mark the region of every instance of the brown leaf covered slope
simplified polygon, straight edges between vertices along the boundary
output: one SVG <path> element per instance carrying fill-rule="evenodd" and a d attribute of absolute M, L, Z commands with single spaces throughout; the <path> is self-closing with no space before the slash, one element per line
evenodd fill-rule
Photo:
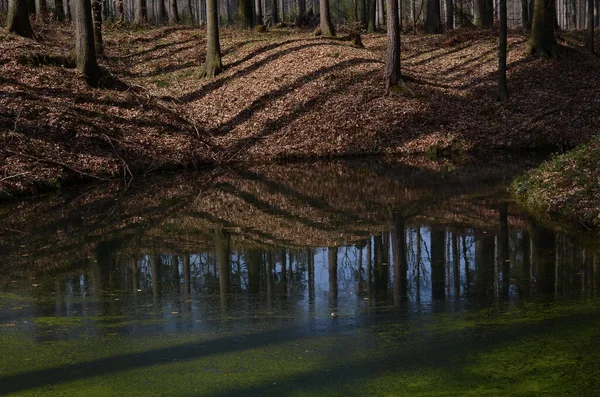
<path fill-rule="evenodd" d="M 107 59 L 102 64 L 130 88 L 125 90 L 93 90 L 85 86 L 75 69 L 49 65 L 35 66 L 17 61 L 22 54 L 48 54 L 66 57 L 71 50 L 72 34 L 66 27 L 53 27 L 43 33 L 40 43 L 4 35 L 0 41 L 0 109 L 1 148 L 7 149 L 0 160 L 0 190 L 17 191 L 71 178 L 112 177 L 131 172 L 147 172 L 159 168 L 236 161 L 260 162 L 283 158 L 336 156 L 341 155 L 459 150 L 513 149 L 546 146 L 568 147 L 588 140 L 600 126 L 600 60 L 574 49 L 567 60 L 556 62 L 539 60 L 524 56 L 526 37 L 515 33 L 509 37 L 509 88 L 512 95 L 508 104 L 500 105 L 495 100 L 497 58 L 496 37 L 492 32 L 472 31 L 453 33 L 449 36 L 403 36 L 402 67 L 411 80 L 414 97 L 385 96 L 383 73 L 386 39 L 383 35 L 364 36 L 365 49 L 355 48 L 345 41 L 331 40 L 288 29 L 275 29 L 265 34 L 224 29 L 221 36 L 225 72 L 211 80 L 198 79 L 205 46 L 204 32 L 196 28 L 170 27 L 147 30 L 107 30 L 105 35 Z"/>

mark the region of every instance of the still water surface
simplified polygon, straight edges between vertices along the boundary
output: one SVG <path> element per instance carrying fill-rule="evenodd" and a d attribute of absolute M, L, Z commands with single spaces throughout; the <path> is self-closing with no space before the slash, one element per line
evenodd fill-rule
<path fill-rule="evenodd" d="M 0 395 L 181 395 L 224 396 L 247 395 L 597 395 L 600 385 L 600 307 L 596 292 L 600 285 L 599 244 L 540 225 L 510 202 L 505 190 L 512 177 L 536 163 L 532 158 L 497 158 L 458 165 L 420 161 L 374 160 L 259 166 L 241 170 L 221 170 L 196 175 L 179 174 L 135 181 L 127 188 L 106 185 L 66 191 L 62 194 L 0 207 L 0 271 Z"/>

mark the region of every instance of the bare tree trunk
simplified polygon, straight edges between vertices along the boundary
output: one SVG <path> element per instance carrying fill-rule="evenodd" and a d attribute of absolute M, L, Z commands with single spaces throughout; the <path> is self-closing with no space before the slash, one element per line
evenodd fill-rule
<path fill-rule="evenodd" d="M 93 24 L 94 43 L 97 57 L 103 57 L 104 53 L 102 33 L 102 0 L 91 0 Z"/>
<path fill-rule="evenodd" d="M 535 0 L 532 27 L 528 47 L 528 52 L 543 57 L 559 58 L 563 55 L 564 50 L 556 41 L 554 34 L 555 17 L 554 4 L 554 0 Z"/>
<path fill-rule="evenodd" d="M 396 86 L 401 82 L 401 65 L 400 42 L 400 30 L 398 14 L 398 3 L 394 0 L 387 0 L 387 55 L 385 76 L 386 78 L 386 89 L 389 94 L 391 87 Z"/>
<path fill-rule="evenodd" d="M 252 0 L 239 0 L 238 5 L 238 14 L 240 18 L 241 26 L 244 29 L 251 29 L 254 24 L 254 5 L 253 7 L 254 1 Z"/>
<path fill-rule="evenodd" d="M 34 34 L 30 23 L 28 5 L 27 0 L 9 0 L 9 7 L 7 19 L 7 30 L 12 33 L 14 33 L 23 37 L 33 38 Z"/>
<path fill-rule="evenodd" d="M 360 18 L 361 28 L 366 29 L 367 25 L 367 0 L 360 0 Z"/>
<path fill-rule="evenodd" d="M 501 102 L 506 102 L 508 99 L 508 93 L 506 72 L 507 46 L 507 0 L 500 0 L 500 15 L 499 50 L 498 87 L 497 99 Z"/>
<path fill-rule="evenodd" d="M 335 31 L 331 19 L 330 13 L 329 0 L 320 0 L 320 24 L 321 34 L 327 37 L 331 37 L 335 36 Z"/>
<path fill-rule="evenodd" d="M 587 13 L 588 35 L 587 44 L 587 49 L 594 55 L 594 0 L 587 0 L 587 5 L 588 8 Z"/>
<path fill-rule="evenodd" d="M 521 16 L 522 24 L 523 28 L 528 29 L 530 25 L 529 23 L 528 6 L 528 1 L 526 0 L 521 0 Z"/>
<path fill-rule="evenodd" d="M 41 23 L 43 22 L 46 14 L 47 9 L 47 5 L 46 0 L 35 0 L 36 16 L 36 22 Z"/>
<path fill-rule="evenodd" d="M 411 14 L 412 18 L 413 30 L 414 34 L 417 34 L 417 21 L 416 4 L 416 0 L 411 0 Z"/>
<path fill-rule="evenodd" d="M 166 12 L 164 0 L 157 0 L 158 2 L 157 7 L 156 18 L 156 22 L 158 25 L 162 25 L 164 23 L 165 19 Z"/>
<path fill-rule="evenodd" d="M 272 9 L 271 16 L 271 22 L 274 27 L 279 21 L 278 6 L 278 0 L 272 0 L 271 5 L 271 11 Z"/>
<path fill-rule="evenodd" d="M 385 20 L 384 17 L 384 0 L 377 0 L 377 29 L 379 30 L 383 30 Z"/>
<path fill-rule="evenodd" d="M 75 51 L 76 55 L 78 69 L 85 77 L 87 82 L 90 86 L 97 87 L 102 75 L 102 73 L 97 63 L 94 41 L 93 25 L 90 0 L 75 0 L 75 10 L 74 17 L 75 23 L 76 45 Z"/>
<path fill-rule="evenodd" d="M 446 29 L 450 29 L 449 30 L 454 28 L 454 12 L 453 1 L 451 0 L 445 0 L 446 8 Z"/>
<path fill-rule="evenodd" d="M 134 24 L 142 24 L 146 23 L 147 19 L 147 11 L 146 0 L 135 0 L 135 7 Z"/>
<path fill-rule="evenodd" d="M 298 26 L 303 26 L 306 22 L 306 0 L 298 0 L 298 14 L 296 24 Z M 354 0 L 355 2 L 359 0 Z"/>
<path fill-rule="evenodd" d="M 427 10 L 425 24 L 425 29 L 428 33 L 432 34 L 436 34 L 441 32 L 441 19 L 440 0 L 427 0 Z"/>
<path fill-rule="evenodd" d="M 169 22 L 172 24 L 178 24 L 180 20 L 178 12 L 177 1 L 178 0 L 169 0 Z"/>
<path fill-rule="evenodd" d="M 65 20 L 69 22 L 71 22 L 72 18 L 71 7 L 71 0 L 65 0 L 64 3 L 64 10 Z"/>
<path fill-rule="evenodd" d="M 254 22 L 256 26 L 258 26 L 263 25 L 264 21 L 263 22 L 262 4 L 261 0 L 254 0 Z"/>
<path fill-rule="evenodd" d="M 372 33 L 376 32 L 377 29 L 376 24 L 376 0 L 368 0 L 369 5 L 368 22 L 367 33 Z"/>
<path fill-rule="evenodd" d="M 54 7 L 54 18 L 56 21 L 63 22 L 65 18 L 63 0 L 55 0 Z"/>
<path fill-rule="evenodd" d="M 207 0 L 207 5 L 206 9 L 207 15 L 207 44 L 206 59 L 202 66 L 202 77 L 213 77 L 221 72 L 223 67 L 221 59 L 221 54 L 219 38 L 218 17 L 218 0 Z"/>

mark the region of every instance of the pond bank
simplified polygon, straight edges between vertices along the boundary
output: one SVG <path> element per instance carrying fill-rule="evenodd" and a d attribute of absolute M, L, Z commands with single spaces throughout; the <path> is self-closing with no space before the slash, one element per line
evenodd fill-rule
<path fill-rule="evenodd" d="M 3 66 L 0 126 L 0 193 L 5 194 L 29 194 L 80 181 L 116 179 L 165 169 L 186 168 L 243 161 L 251 162 L 358 155 L 428 153 L 434 156 L 457 152 L 571 147 L 588 141 L 600 123 L 596 92 L 600 92 L 600 60 L 574 49 L 569 59 L 559 62 L 547 62 L 523 56 L 527 36 L 514 32 L 509 39 L 509 87 L 512 99 L 505 106 L 495 103 L 496 55 L 496 34 L 490 31 L 460 31 L 449 35 L 407 36 L 403 38 L 403 68 L 413 79 L 414 98 L 385 97 L 382 74 L 386 43 L 385 35 L 365 35 L 365 49 L 355 48 L 346 42 L 316 38 L 306 32 L 276 28 L 265 34 L 222 30 L 224 73 L 213 80 L 199 80 L 200 64 L 204 50 L 204 32 L 192 27 L 170 27 L 147 29 L 107 28 L 105 34 L 106 58 L 102 65 L 130 87 L 126 90 L 91 90 L 71 66 L 72 33 L 67 26 L 53 25 L 40 34 L 39 43 L 2 33 L 0 40 L 0 62 Z"/>
<path fill-rule="evenodd" d="M 546 219 L 550 216 L 560 217 L 581 229 L 600 230 L 600 137 L 595 137 L 590 142 L 564 154 L 558 155 L 514 181 L 510 188 L 520 204 L 540 217 Z"/>

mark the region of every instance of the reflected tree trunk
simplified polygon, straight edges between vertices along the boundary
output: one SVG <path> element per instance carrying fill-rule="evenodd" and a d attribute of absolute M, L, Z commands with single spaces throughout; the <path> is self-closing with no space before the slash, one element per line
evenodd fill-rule
<path fill-rule="evenodd" d="M 398 214 L 394 214 L 394 221 L 392 231 L 393 266 L 394 268 L 394 293 L 393 295 L 394 305 L 398 306 L 403 301 L 407 300 L 407 274 L 408 268 L 407 261 L 406 238 L 406 230 L 404 217 Z"/>
<path fill-rule="evenodd" d="M 328 247 L 328 263 L 329 285 L 329 306 L 331 310 L 336 310 L 338 305 L 338 290 L 337 265 L 338 247 Z"/>
<path fill-rule="evenodd" d="M 221 309 L 221 313 L 224 314 L 227 312 L 228 300 L 228 294 L 230 293 L 231 265 L 230 259 L 231 253 L 231 240 L 230 233 L 220 228 L 219 229 L 215 229 L 213 233 L 216 251 L 219 270 L 219 289 Z"/>
<path fill-rule="evenodd" d="M 445 238 L 446 234 L 444 228 L 436 225 L 431 227 L 431 246 L 430 250 L 431 258 L 431 276 L 432 300 L 445 300 L 445 265 L 446 247 Z"/>
<path fill-rule="evenodd" d="M 454 288 L 453 293 L 455 301 L 460 299 L 460 247 L 459 236 L 456 232 L 452 232 L 452 236 L 453 270 L 453 274 Z"/>
<path fill-rule="evenodd" d="M 499 212 L 500 219 L 499 223 L 500 227 L 499 236 L 499 259 L 501 263 L 502 279 L 502 297 L 508 300 L 510 288 L 510 264 L 511 266 L 509 255 L 509 239 L 508 216 L 508 203 L 502 203 Z"/>
<path fill-rule="evenodd" d="M 532 266 L 535 271 L 536 288 L 539 293 L 552 294 L 555 290 L 555 271 L 554 267 L 555 261 L 555 249 L 556 243 L 555 234 L 552 230 L 545 229 L 532 223 L 530 230 L 532 245 Z"/>
<path fill-rule="evenodd" d="M 260 277 L 261 255 L 261 251 L 258 249 L 250 249 L 247 253 L 248 278 L 249 292 L 255 294 L 259 293 L 260 289 Z"/>

